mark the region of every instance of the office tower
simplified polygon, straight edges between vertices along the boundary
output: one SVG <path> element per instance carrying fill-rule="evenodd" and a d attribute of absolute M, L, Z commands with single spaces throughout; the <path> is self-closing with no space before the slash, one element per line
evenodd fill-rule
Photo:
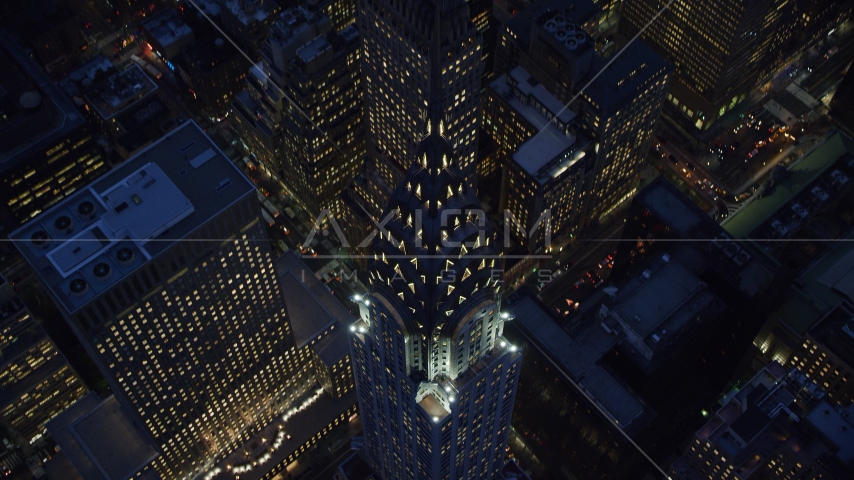
<path fill-rule="evenodd" d="M 260 50 L 269 34 L 271 25 L 275 22 L 282 7 L 276 1 L 252 0 L 225 0 L 222 5 L 220 16 L 224 30 L 233 38 L 241 49 L 254 61 L 260 59 Z"/>
<path fill-rule="evenodd" d="M 643 32 L 641 38 L 674 66 L 674 79 L 667 98 L 682 114 L 688 123 L 701 130 L 709 128 L 715 121 L 742 101 L 756 85 L 759 74 L 768 58 L 787 0 L 708 0 L 698 1 L 677 0 Z M 665 4 L 657 0 L 624 0 L 622 8 L 621 32 L 630 39 L 660 11 Z"/>
<path fill-rule="evenodd" d="M 223 118 L 228 111 L 234 96 L 241 88 L 242 82 L 246 75 L 247 60 L 231 43 L 221 38 L 211 36 L 195 43 L 172 61 L 177 72 L 190 88 L 190 94 L 203 105 L 205 112 L 213 118 Z"/>
<path fill-rule="evenodd" d="M 854 323 L 854 310 L 848 302 L 842 302 L 826 314 L 804 337 L 801 347 L 794 352 L 789 362 L 789 366 L 798 369 L 808 378 L 819 386 L 827 395 L 828 399 L 834 403 L 848 405 L 854 398 L 854 389 L 849 381 L 854 375 Z"/>
<path fill-rule="evenodd" d="M 771 478 L 808 479 L 838 479 L 851 478 L 851 464 L 854 459 L 852 445 L 854 424 L 849 416 L 854 408 L 835 408 L 826 400 L 822 391 L 796 370 L 789 372 L 779 364 L 770 363 L 746 383 L 735 388 L 724 397 L 721 408 L 713 414 L 706 424 L 694 434 L 683 454 L 671 466 L 669 474 L 674 480 L 690 480 L 701 478 L 742 480 Z"/>
<path fill-rule="evenodd" d="M 308 388 L 307 364 L 297 354 L 263 224 L 260 220 L 255 188 L 194 123 L 187 122 L 110 172 L 10 235 L 27 261 L 31 264 L 71 327 L 107 379 L 114 394 L 150 435 L 162 455 L 154 463 L 162 478 L 191 479 L 221 454 L 230 450 L 281 413 Z"/>
<path fill-rule="evenodd" d="M 522 354 L 501 337 L 506 316 L 500 310 L 500 275 L 492 231 L 474 191 L 461 172 L 444 125 L 449 122 L 445 107 L 447 85 L 441 72 L 441 37 L 434 36 L 430 45 L 426 87 L 426 126 L 413 163 L 393 194 L 386 210 L 389 220 L 371 247 L 373 259 L 368 266 L 372 291 L 360 303 L 361 319 L 351 326 L 351 352 L 364 434 L 361 457 L 381 479 L 494 479 L 505 464 L 505 451 Z"/>
<path fill-rule="evenodd" d="M 669 65 L 640 41 L 635 41 L 618 59 L 604 59 L 593 50 L 592 40 L 582 26 L 597 19 L 598 8 L 588 0 L 544 0 L 524 10 L 505 24 L 496 54 L 496 73 L 502 76 L 491 83 L 485 100 L 484 130 L 495 140 L 505 164 L 501 201 L 522 223 L 522 228 L 513 231 L 514 239 L 532 253 L 546 247 L 541 228 L 537 238 L 530 238 L 531 229 L 544 214 L 551 213 L 553 234 L 576 232 L 598 221 L 600 217 L 634 193 L 635 178 L 642 169 L 656 121 L 663 105 L 669 77 Z"/>
<path fill-rule="evenodd" d="M 482 72 L 481 35 L 471 21 L 468 5 L 462 0 L 409 0 L 402 2 L 391 2 L 384 0 L 365 0 L 359 4 L 357 20 L 363 43 L 363 81 L 366 115 L 370 132 L 369 153 L 382 179 L 390 186 L 397 185 L 410 165 L 416 161 L 416 149 L 427 126 L 426 110 L 430 87 L 428 73 L 434 70 L 433 62 L 439 62 L 435 70 L 444 88 L 437 100 L 441 102 L 443 134 L 451 145 L 458 166 L 468 178 L 474 177 L 479 119 L 479 95 Z M 378 202 L 383 206 L 387 197 Z M 437 47 L 441 54 L 434 51 Z"/>
<path fill-rule="evenodd" d="M 26 222 L 87 183 L 107 171 L 109 167 L 94 139 L 95 134 L 80 113 L 71 102 L 44 74 L 41 70 L 7 34 L 0 30 L 0 102 L 4 113 L 3 130 L 0 134 L 0 220 L 7 232 Z"/>
<path fill-rule="evenodd" d="M 15 436 L 12 441 L 26 449 L 44 435 L 46 422 L 86 393 L 85 387 L 62 355 L 19 298 L 13 293 L 9 284 L 0 275 L 0 414 L 5 424 Z"/>
<path fill-rule="evenodd" d="M 585 156 L 594 154 L 591 141 L 578 132 L 574 125 L 575 114 L 541 86 L 521 67 L 516 67 L 508 74 L 502 74 L 490 84 L 485 104 L 487 124 L 493 126 L 491 133 L 501 141 L 506 158 L 503 164 L 502 192 L 500 198 L 500 209 L 511 216 L 518 223 L 510 226 L 510 234 L 520 246 L 533 252 L 547 247 L 548 231 L 561 232 L 571 225 L 578 225 L 583 213 L 581 199 L 586 179 Z"/>
<path fill-rule="evenodd" d="M 365 148 L 359 65 L 359 33 L 353 24 L 336 33 L 327 14 L 299 7 L 286 10 L 272 26 L 270 35 L 262 50 L 262 62 L 251 69 L 246 82 L 247 89 L 238 95 L 234 104 L 237 121 L 245 142 L 274 177 L 284 183 L 311 215 L 316 215 L 325 207 L 338 217 L 341 209 L 339 195 L 362 168 Z"/>

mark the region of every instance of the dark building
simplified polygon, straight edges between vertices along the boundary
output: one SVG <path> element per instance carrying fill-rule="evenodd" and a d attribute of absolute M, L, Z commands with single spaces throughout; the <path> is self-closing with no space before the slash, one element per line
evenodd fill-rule
<path fill-rule="evenodd" d="M 229 109 L 234 96 L 241 88 L 243 79 L 246 75 L 248 62 L 232 44 L 221 38 L 211 37 L 197 41 L 193 46 L 188 48 L 172 62 L 176 68 L 177 72 L 190 88 L 190 93 L 202 106 L 204 112 L 214 118 L 222 118 Z"/>
<path fill-rule="evenodd" d="M 66 2 L 59 0 L 48 0 L 37 2 L 25 0 L 9 0 L 3 2 L 5 11 L 0 11 L 0 21 L 31 50 L 34 57 L 52 79 L 59 78 L 69 70 L 75 67 L 91 45 L 85 34 L 91 33 L 83 26 L 84 22 L 75 13 Z"/>
<path fill-rule="evenodd" d="M 823 390 L 831 403 L 849 406 L 854 398 L 854 386 L 850 380 L 854 374 L 854 312 L 850 302 L 843 302 L 826 314 L 806 335 L 801 346 L 791 357 L 790 366 L 796 368 Z"/>
<path fill-rule="evenodd" d="M 153 16 L 145 19 L 141 24 L 142 29 L 153 51 L 165 60 L 172 60 L 176 57 L 186 48 L 192 45 L 195 41 L 195 35 L 190 26 L 186 24 L 175 10 L 167 8 Z"/>
<path fill-rule="evenodd" d="M 622 4 L 620 30 L 627 38 L 631 38 L 644 26 L 652 22 L 640 37 L 674 66 L 674 77 L 667 98 L 678 113 L 675 117 L 700 130 L 709 128 L 715 121 L 742 101 L 756 85 L 760 74 L 767 63 L 781 24 L 787 0 L 757 0 L 753 1 L 731 0 L 676 1 L 653 22 L 653 18 L 665 4 L 657 0 L 624 0 Z"/>
<path fill-rule="evenodd" d="M 682 455 L 669 469 L 673 480 L 726 479 L 736 480 L 784 478 L 809 480 L 850 478 L 852 474 L 851 466 L 854 459 L 854 425 L 849 417 L 851 410 L 835 409 L 823 399 L 824 393 L 796 370 L 789 372 L 779 364 L 771 363 L 742 386 L 729 392 L 722 401 L 723 405 L 693 437 Z"/>
<path fill-rule="evenodd" d="M 594 51 L 594 40 L 587 32 L 588 25 L 597 21 L 600 9 L 588 0 L 543 0 L 527 8 L 505 23 L 496 55 L 495 70 L 498 77 L 489 85 L 484 103 L 484 130 L 492 136 L 504 158 L 504 174 L 500 204 L 513 214 L 520 223 L 520 228 L 511 229 L 515 241 L 532 253 L 547 247 L 543 234 L 545 224 L 532 236 L 532 230 L 543 215 L 549 215 L 552 233 L 575 233 L 597 222 L 601 216 L 631 197 L 636 188 L 635 179 L 642 169 L 668 86 L 670 66 L 641 42 L 635 41 L 626 52 L 614 61 L 606 60 Z"/>
<path fill-rule="evenodd" d="M 50 420 L 48 430 L 56 442 L 58 453 L 43 465 L 50 480 L 106 480 L 134 478 L 140 480 L 159 480 L 163 478 L 154 469 L 153 462 L 159 455 L 157 448 L 140 426 L 113 395 L 102 400 L 93 392 L 85 396 Z"/>
<path fill-rule="evenodd" d="M 118 147 L 121 158 L 127 158 L 145 143 L 121 141 L 129 133 L 136 137 L 140 134 L 139 129 L 143 124 L 163 118 L 169 111 L 162 101 L 154 101 L 159 87 L 139 65 L 133 64 L 123 71 L 118 71 L 106 57 L 100 55 L 73 71 L 59 83 L 75 104 L 84 111 L 91 124 L 99 127 L 105 138 Z M 133 149 L 127 151 L 128 146 Z"/>
<path fill-rule="evenodd" d="M 12 292 L 12 288 L 0 275 L 0 417 L 7 433 L 11 433 L 14 444 L 24 448 L 26 454 L 32 454 L 32 447 L 46 432 L 46 423 L 86 393 L 86 389 L 74 371 L 17 295 Z"/>
<path fill-rule="evenodd" d="M 145 430 L 161 453 L 153 464 L 163 478 L 193 478 L 295 405 L 314 380 L 307 357 L 298 353 L 274 266 L 254 187 L 196 124 L 188 121 L 92 184 L 65 199 L 12 235 L 23 256 L 34 268 L 66 320 L 105 377 L 119 401 Z M 204 239 L 225 239 L 213 243 Z"/>
<path fill-rule="evenodd" d="M 226 0 L 221 3 L 220 15 L 224 30 L 235 40 L 240 48 L 255 61 L 259 60 L 261 47 L 269 35 L 271 25 L 275 22 L 282 8 L 277 1 L 266 0 Z"/>
<path fill-rule="evenodd" d="M 273 177 L 283 183 L 309 213 L 315 217 L 326 208 L 337 218 L 343 218 L 340 194 L 363 167 L 365 151 L 365 131 L 361 98 L 359 33 L 353 24 L 336 32 L 328 16 L 309 7 L 287 9 L 278 17 L 262 50 L 262 62 L 251 69 L 246 79 L 247 89 L 239 93 L 234 101 L 235 122 L 248 149 Z"/>
<path fill-rule="evenodd" d="M 0 123 L 0 218 L 7 232 L 24 223 L 107 171 L 109 167 L 95 139 L 96 134 L 65 94 L 48 79 L 41 70 L 6 33 L 0 30 L 0 87 L 0 108 L 3 112 Z"/>

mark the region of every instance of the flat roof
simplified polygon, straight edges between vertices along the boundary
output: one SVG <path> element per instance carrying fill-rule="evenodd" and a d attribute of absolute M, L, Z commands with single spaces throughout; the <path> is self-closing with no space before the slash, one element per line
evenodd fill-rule
<path fill-rule="evenodd" d="M 508 74 L 502 74 L 490 84 L 491 88 L 500 95 L 511 107 L 531 124 L 537 131 L 534 136 L 523 143 L 512 156 L 513 160 L 523 168 L 530 175 L 538 178 L 542 168 L 572 147 L 576 141 L 576 137 L 571 134 L 564 134 L 534 107 L 522 101 L 514 95 L 513 88 L 508 82 Z M 521 92 L 527 95 L 533 95 L 532 91 L 536 90 L 540 93 L 536 100 L 542 102 L 541 97 L 545 98 L 547 103 L 552 104 L 550 110 L 554 108 L 553 115 L 559 112 L 563 105 L 540 85 L 535 88 L 528 84 L 527 79 L 531 77 L 518 66 L 512 73 L 518 83 L 516 87 Z M 558 118 L 565 123 L 570 122 L 576 115 L 568 109 L 564 109 Z"/>
<path fill-rule="evenodd" d="M 80 475 L 86 480 L 124 480 L 132 477 L 155 459 L 158 453 L 148 437 L 121 406 L 115 396 L 111 396 L 101 401 L 94 392 L 90 392 L 49 422 L 48 429 L 52 436 Z"/>
<path fill-rule="evenodd" d="M 628 297 L 621 299 L 614 309 L 632 330 L 644 339 L 658 329 L 661 337 L 660 327 L 690 300 L 694 299 L 692 306 L 703 308 L 709 304 L 714 297 L 698 295 L 706 287 L 695 275 L 677 261 L 672 260 L 647 279 L 642 275 L 634 276 L 629 283 L 636 283 L 635 287 Z M 673 324 L 667 333 L 673 333 L 682 326 Z"/>
<path fill-rule="evenodd" d="M 638 193 L 634 199 L 669 224 L 668 226 L 684 237 L 689 237 L 696 228 L 704 223 L 711 222 L 708 216 L 667 180 L 660 176 Z"/>
<path fill-rule="evenodd" d="M 331 44 L 327 40 L 324 36 L 321 35 L 316 37 L 299 48 L 297 49 L 296 54 L 303 62 L 308 63 L 319 55 L 332 48 Z"/>
<path fill-rule="evenodd" d="M 265 2 L 262 0 L 254 0 L 244 1 L 230 0 L 225 3 L 225 8 L 229 10 L 239 21 L 245 25 L 251 25 L 252 23 L 265 21 L 277 6 L 276 2 Z"/>
<path fill-rule="evenodd" d="M 84 187 L 10 234 L 17 247 L 69 313 L 75 311 L 148 261 L 193 232 L 240 198 L 254 194 L 255 188 L 194 122 L 188 121 L 95 181 Z"/>
<path fill-rule="evenodd" d="M 142 23 L 143 27 L 163 46 L 165 47 L 185 37 L 193 35 L 193 31 L 181 18 L 175 10 L 167 8 L 156 15 L 146 19 Z M 207 10 L 213 5 L 213 2 L 207 3 L 201 3 L 200 7 Z M 219 14 L 219 7 L 215 6 L 215 13 L 209 10 L 208 13 L 214 15 Z"/>
<path fill-rule="evenodd" d="M 576 117 L 575 113 L 569 109 L 540 83 L 534 81 L 535 85 L 531 83 L 532 77 L 522 66 L 518 66 L 509 72 L 509 76 L 514 79 L 517 83 L 516 87 L 524 94 L 533 97 L 541 104 L 562 123 L 567 123 Z"/>
<path fill-rule="evenodd" d="M 645 412 L 645 405 L 631 393 L 627 387 L 598 364 L 599 358 L 619 341 L 620 337 L 609 334 L 597 324 L 572 337 L 559 327 L 543 309 L 531 297 L 526 297 L 510 308 L 519 325 L 532 339 L 553 360 L 624 429 Z"/>
<path fill-rule="evenodd" d="M 316 344 L 311 347 L 314 352 L 323 363 L 328 367 L 332 366 L 342 359 L 350 354 L 349 337 L 347 329 L 343 328 L 338 328 L 322 339 Z"/>
<path fill-rule="evenodd" d="M 623 53 L 616 59 L 610 58 L 606 59 L 594 54 L 588 75 L 599 75 L 583 92 L 602 112 L 611 112 L 617 110 L 637 100 L 641 88 L 645 86 L 651 78 L 658 77 L 672 70 L 671 65 L 662 57 L 657 54 L 640 39 L 636 39 L 628 45 Z M 589 80 L 586 78 L 581 81 L 582 86 Z"/>
<path fill-rule="evenodd" d="M 823 400 L 806 415 L 806 420 L 837 446 L 836 456 L 846 464 L 850 464 L 854 459 L 854 424 L 852 420 L 854 416 L 854 405 L 850 405 L 840 412 L 837 408 L 842 409 L 842 407 L 834 408 L 827 400 Z"/>
<path fill-rule="evenodd" d="M 133 64 L 126 70 L 115 74 L 96 85 L 94 90 L 85 96 L 100 115 L 106 120 L 111 118 L 140 99 L 155 91 L 158 87 L 144 71 L 137 64 Z"/>
<path fill-rule="evenodd" d="M 352 324 L 356 319 L 340 301 L 330 293 L 313 272 L 293 251 L 289 251 L 274 261 L 278 274 L 290 322 L 298 348 L 302 348 L 331 327 L 338 325 L 343 332 L 341 327 Z"/>
<path fill-rule="evenodd" d="M 427 414 L 435 419 L 441 420 L 446 416 L 450 414 L 439 401 L 435 398 L 432 393 L 424 396 L 420 402 L 418 402 Z"/>
<path fill-rule="evenodd" d="M 22 135 L 20 129 L 12 128 L 0 135 L 0 173 L 37 153 L 43 154 L 43 148 L 49 143 L 56 142 L 73 130 L 85 123 L 85 119 L 74 106 L 69 98 L 47 76 L 36 62 L 24 52 L 28 51 L 21 46 L 4 30 L 0 28 L 0 68 L 4 72 L 0 79 L 0 92 L 17 97 L 8 99 L 18 105 L 22 95 L 27 92 L 36 91 L 40 95 L 41 107 L 33 111 L 18 108 L 16 112 L 4 112 L 10 118 L 6 121 L 27 130 L 31 125 L 26 120 L 38 115 L 43 115 L 43 121 L 39 122 L 39 129 L 31 135 Z"/>
<path fill-rule="evenodd" d="M 755 196 L 748 200 L 748 203 L 735 213 L 726 218 L 721 224 L 723 228 L 736 238 L 746 238 L 805 188 L 818 178 L 840 158 L 846 153 L 854 153 L 854 145 L 839 132 L 835 132 L 799 161 L 789 168 L 789 176 L 777 183 L 773 191 L 769 194 L 760 199 Z"/>

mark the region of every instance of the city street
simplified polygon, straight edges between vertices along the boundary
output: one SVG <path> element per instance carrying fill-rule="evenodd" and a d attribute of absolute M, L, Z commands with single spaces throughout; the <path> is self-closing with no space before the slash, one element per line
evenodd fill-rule
<path fill-rule="evenodd" d="M 571 300 L 575 304 L 581 301 L 595 291 L 592 279 L 585 274 L 591 270 L 601 279 L 600 286 L 609 277 L 610 269 L 607 265 L 599 266 L 605 258 L 616 250 L 624 225 L 623 220 L 619 220 L 598 234 L 596 239 L 585 240 L 584 248 L 566 258 L 561 260 L 562 265 L 572 264 L 561 275 L 546 286 L 539 293 L 540 298 L 553 312 L 564 316 L 571 307 L 566 300 Z M 579 282 L 578 288 L 575 282 Z"/>

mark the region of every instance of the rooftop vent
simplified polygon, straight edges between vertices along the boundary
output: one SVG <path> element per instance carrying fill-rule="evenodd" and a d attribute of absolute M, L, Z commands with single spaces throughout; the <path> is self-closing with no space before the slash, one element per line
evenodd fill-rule
<path fill-rule="evenodd" d="M 644 272 L 643 270 L 642 277 L 645 279 L 650 279 L 652 274 L 650 270 L 645 270 Z"/>
<path fill-rule="evenodd" d="M 70 293 L 75 296 L 84 296 L 88 293 L 89 287 L 88 283 L 82 278 L 78 278 L 71 281 L 69 287 Z"/>
<path fill-rule="evenodd" d="M 752 257 L 745 251 L 743 250 L 739 252 L 733 257 L 734 262 L 738 265 L 742 266 L 747 263 L 750 259 Z"/>
<path fill-rule="evenodd" d="M 118 249 L 116 253 L 116 258 L 120 265 L 128 265 L 134 262 L 135 257 L 135 253 L 131 248 L 127 247 L 123 247 Z"/>
<path fill-rule="evenodd" d="M 662 255 L 661 259 L 663 263 L 669 263 L 669 262 L 671 259 L 670 255 L 666 253 Z"/>
<path fill-rule="evenodd" d="M 739 246 L 733 243 L 729 243 L 724 249 L 724 252 L 727 256 L 732 257 L 741 250 Z"/>
<path fill-rule="evenodd" d="M 58 231 L 66 233 L 70 233 L 73 231 L 74 227 L 73 223 L 70 217 L 66 216 L 67 215 L 63 215 L 56 218 L 54 222 L 54 226 Z"/>
<path fill-rule="evenodd" d="M 89 201 L 84 201 L 77 205 L 77 212 L 83 220 L 88 220 L 94 218 L 95 214 L 95 207 L 93 203 Z"/>
<path fill-rule="evenodd" d="M 93 269 L 93 273 L 97 278 L 101 280 L 105 280 L 110 277 L 112 272 L 111 268 L 109 264 L 104 262 L 99 262 L 101 263 L 96 264 Z"/>
<path fill-rule="evenodd" d="M 232 181 L 228 178 L 226 178 L 219 183 L 215 190 L 216 193 L 219 193 L 231 185 Z"/>
<path fill-rule="evenodd" d="M 31 241 L 34 246 L 45 249 L 49 246 L 50 242 L 49 243 L 50 237 L 46 232 L 42 230 L 37 230 L 31 234 Z"/>

